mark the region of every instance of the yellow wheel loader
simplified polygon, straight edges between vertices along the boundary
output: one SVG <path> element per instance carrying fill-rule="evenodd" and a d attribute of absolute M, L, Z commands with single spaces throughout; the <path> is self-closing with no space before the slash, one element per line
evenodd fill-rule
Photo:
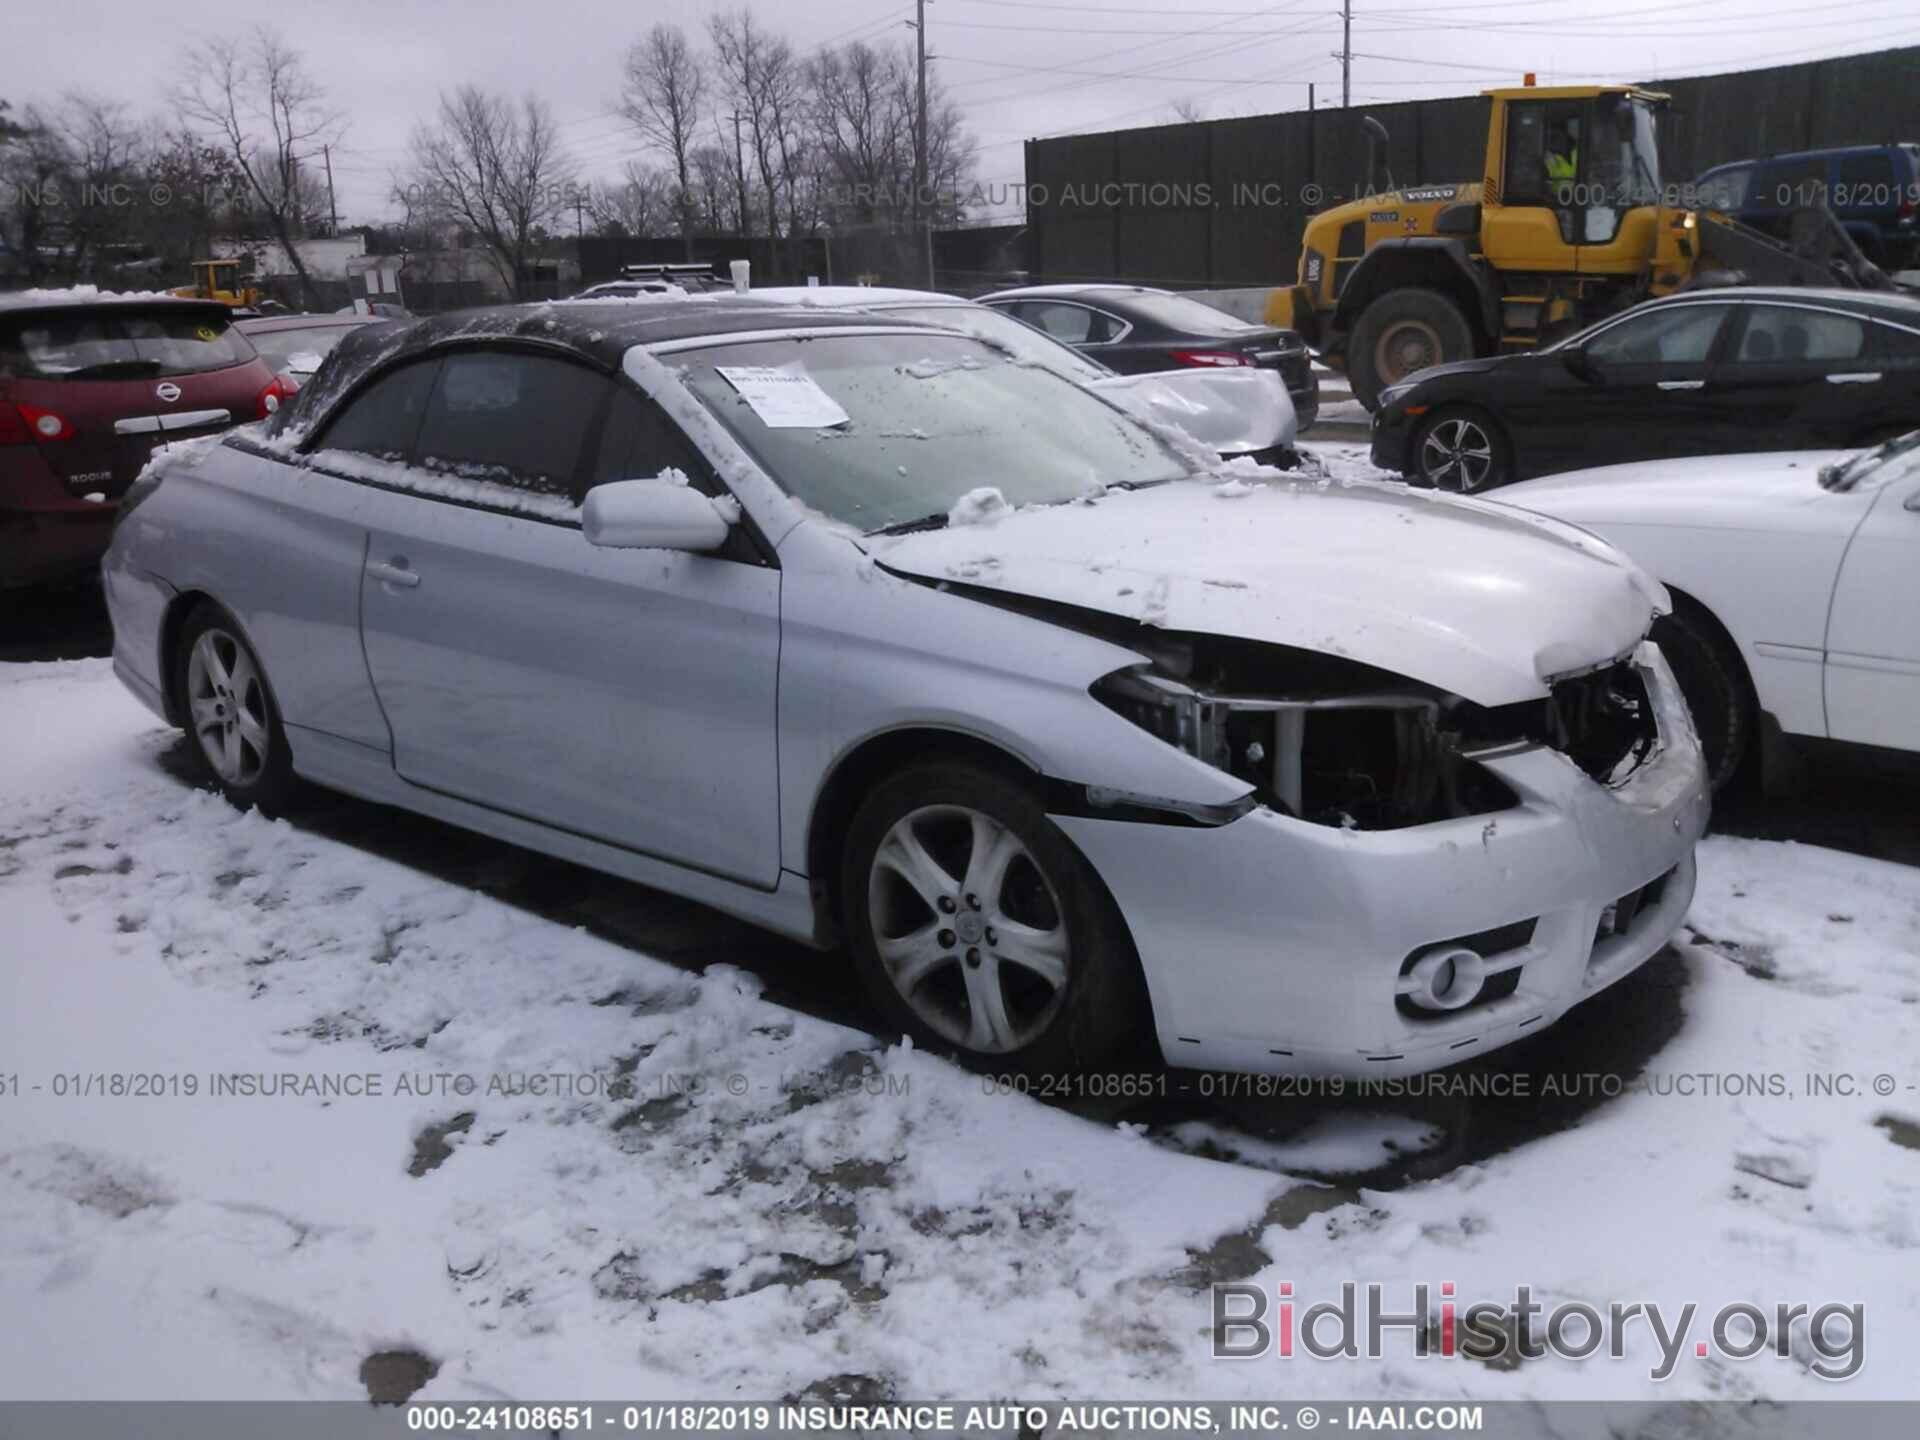
<path fill-rule="evenodd" d="M 206 259 L 193 261 L 190 266 L 195 278 L 195 284 L 174 289 L 171 293 L 178 297 L 216 300 L 234 308 L 253 308 L 261 302 L 262 293 L 258 288 L 244 283 L 243 262 L 236 258 L 226 259 Z"/>
<path fill-rule="evenodd" d="M 1795 212 L 1790 243 L 1782 243 L 1711 208 L 1714 197 L 1662 182 L 1656 120 L 1669 97 L 1630 85 L 1540 87 L 1528 84 L 1485 92 L 1491 102 L 1483 177 L 1477 182 L 1394 187 L 1389 174 L 1380 190 L 1316 215 L 1305 230 L 1296 284 L 1271 292 L 1265 309 L 1268 323 L 1298 330 L 1329 367 L 1348 373 L 1355 396 L 1371 410 L 1381 390 L 1427 365 L 1539 346 L 1640 300 L 1709 284 L 1826 285 L 1893 289 L 1893 282 L 1868 261 L 1823 206 Z M 1365 116 L 1371 189 L 1376 143 L 1384 149 L 1385 129 Z"/>

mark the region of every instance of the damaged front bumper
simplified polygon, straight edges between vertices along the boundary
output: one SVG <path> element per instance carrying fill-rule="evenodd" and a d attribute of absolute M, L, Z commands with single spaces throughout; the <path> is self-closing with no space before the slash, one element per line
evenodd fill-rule
<path fill-rule="evenodd" d="M 1699 743 L 1665 659 L 1647 642 L 1633 656 L 1656 714 L 1658 746 L 1624 777 L 1602 782 L 1546 743 L 1520 744 L 1476 757 L 1518 797 L 1506 810 L 1396 829 L 1362 830 L 1307 823 L 1262 806 L 1232 823 L 1211 828 L 1141 824 L 1081 816 L 1054 817 L 1104 877 L 1131 929 L 1145 972 L 1162 1050 L 1175 1066 L 1256 1072 L 1388 1077 L 1424 1072 L 1488 1051 L 1550 1025 L 1573 1006 L 1628 974 L 1664 946 L 1686 914 L 1695 883 L 1693 849 L 1708 819 L 1708 789 Z"/>

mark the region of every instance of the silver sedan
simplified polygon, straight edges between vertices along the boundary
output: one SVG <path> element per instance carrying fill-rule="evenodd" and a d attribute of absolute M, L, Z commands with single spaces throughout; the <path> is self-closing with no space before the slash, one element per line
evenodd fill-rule
<path fill-rule="evenodd" d="M 889 1026 L 985 1067 L 1049 1071 L 1098 1065 L 1149 1033 L 1174 1065 L 1384 1076 L 1445 1065 L 1529 1033 L 1633 970 L 1667 941 L 1687 907 L 1706 802 L 1698 743 L 1648 628 L 1667 599 L 1630 561 L 1580 530 L 1476 502 L 1384 485 L 1316 483 L 1210 454 L 1058 376 L 960 334 L 851 314 L 694 299 L 501 309 L 358 331 L 268 424 L 163 459 L 129 493 L 105 568 L 118 675 L 152 709 L 188 731 L 205 776 L 238 804 L 281 810 L 306 781 L 413 810 L 693 898 L 821 947 L 846 943 Z"/>

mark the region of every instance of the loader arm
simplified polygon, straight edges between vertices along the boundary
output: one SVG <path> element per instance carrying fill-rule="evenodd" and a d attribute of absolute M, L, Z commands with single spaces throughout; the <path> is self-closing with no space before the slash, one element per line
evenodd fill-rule
<path fill-rule="evenodd" d="M 1784 242 L 1717 211 L 1695 212 L 1698 258 L 1684 288 L 1735 285 L 1826 286 L 1879 291 L 1907 290 L 1868 259 L 1826 205 L 1796 209 L 1788 219 L 1789 240 Z"/>

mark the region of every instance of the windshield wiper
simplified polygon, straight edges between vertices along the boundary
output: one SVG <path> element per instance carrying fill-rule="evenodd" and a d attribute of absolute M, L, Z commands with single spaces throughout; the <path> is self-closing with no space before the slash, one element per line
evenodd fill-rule
<path fill-rule="evenodd" d="M 865 533 L 870 535 L 891 536 L 946 528 L 949 523 L 949 514 L 943 511 L 928 514 L 918 518 L 896 522 Z"/>

